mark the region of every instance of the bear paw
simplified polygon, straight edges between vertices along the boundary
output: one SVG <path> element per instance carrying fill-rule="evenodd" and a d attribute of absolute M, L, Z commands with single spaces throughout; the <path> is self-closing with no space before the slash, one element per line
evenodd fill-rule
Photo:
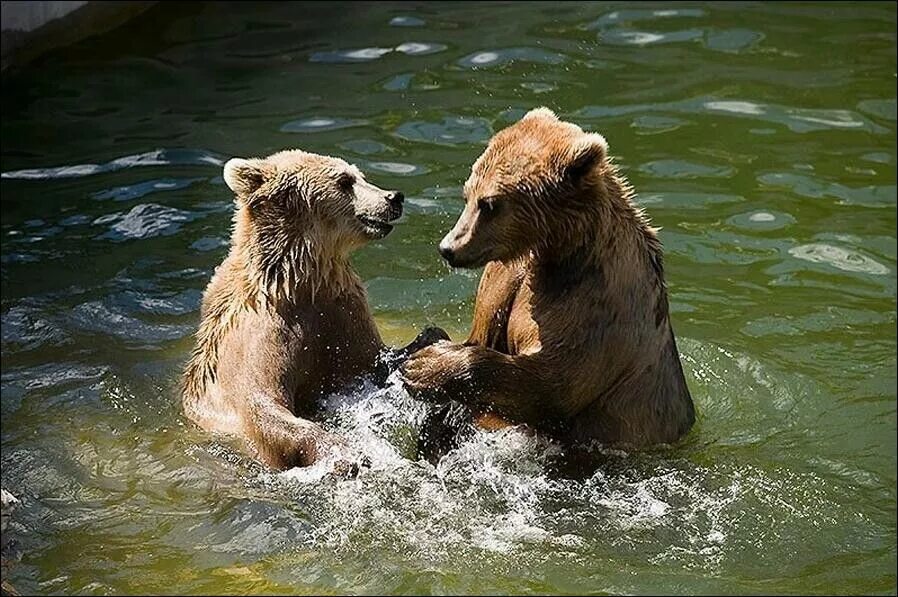
<path fill-rule="evenodd" d="M 414 353 L 402 367 L 402 373 L 407 391 L 414 397 L 426 401 L 442 402 L 452 398 L 459 399 L 459 392 L 464 389 L 469 359 L 469 348 L 463 345 L 444 341 L 440 341 Z"/>

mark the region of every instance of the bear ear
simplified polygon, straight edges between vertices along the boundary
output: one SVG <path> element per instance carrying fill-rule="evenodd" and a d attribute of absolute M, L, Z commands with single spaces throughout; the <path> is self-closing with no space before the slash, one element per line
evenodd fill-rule
<path fill-rule="evenodd" d="M 590 171 L 607 155 L 608 146 L 604 137 L 597 133 L 585 133 L 575 141 L 570 151 L 570 156 L 566 168 L 566 175 L 573 180 L 577 180 Z"/>
<path fill-rule="evenodd" d="M 223 177 L 228 187 L 239 197 L 245 197 L 256 191 L 272 174 L 271 169 L 263 160 L 255 159 L 232 158 L 224 166 Z"/>
<path fill-rule="evenodd" d="M 543 118 L 557 121 L 559 119 L 554 112 L 550 109 L 546 107 L 538 107 L 527 112 L 522 119 L 523 120 L 534 118 Z"/>

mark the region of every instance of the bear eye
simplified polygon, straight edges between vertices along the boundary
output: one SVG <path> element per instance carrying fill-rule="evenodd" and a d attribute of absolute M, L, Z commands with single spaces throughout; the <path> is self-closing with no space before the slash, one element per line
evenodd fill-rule
<path fill-rule="evenodd" d="M 343 189 L 347 190 L 351 189 L 355 182 L 355 177 L 350 174 L 345 173 L 340 175 L 337 181 L 339 186 Z"/>
<path fill-rule="evenodd" d="M 490 216 L 494 215 L 497 210 L 498 205 L 497 201 L 493 198 L 484 198 L 477 201 L 478 210 L 485 216 Z"/>

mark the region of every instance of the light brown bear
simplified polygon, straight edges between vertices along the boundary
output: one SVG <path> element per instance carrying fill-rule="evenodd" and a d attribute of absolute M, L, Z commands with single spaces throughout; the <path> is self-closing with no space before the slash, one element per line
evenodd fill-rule
<path fill-rule="evenodd" d="M 205 430 L 243 438 L 260 461 L 276 469 L 310 465 L 345 442 L 308 419 L 314 412 L 316 398 L 360 375 L 378 371 L 384 346 L 368 307 L 366 293 L 348 258 L 352 250 L 390 233 L 392 221 L 402 215 L 402 193 L 383 190 L 368 182 L 360 170 L 340 159 L 294 150 L 277 153 L 264 159 L 232 159 L 224 165 L 224 180 L 237 198 L 229 256 L 216 270 L 204 294 L 195 348 L 183 378 L 183 405 L 186 416 Z M 410 352 L 446 335 L 441 330 L 428 328 L 402 352 Z"/>
<path fill-rule="evenodd" d="M 560 120 L 545 107 L 528 112 L 521 121 L 496 134 L 475 164 L 464 188 L 466 206 L 455 226 L 440 243 L 440 252 L 452 266 L 474 268 L 486 265 L 477 293 L 472 330 L 466 343 L 439 342 L 411 356 L 403 368 L 407 387 L 413 396 L 440 402 L 455 400 L 471 407 L 482 426 L 495 427 L 505 421 L 524 424 L 575 445 L 597 440 L 604 444 L 638 447 L 675 442 L 692 427 L 696 415 L 683 373 L 669 316 L 660 242 L 644 213 L 633 204 L 633 190 L 611 162 L 604 137 Z M 431 456 L 450 435 L 438 419 L 441 413 L 430 419 L 424 431 L 424 450 Z"/>

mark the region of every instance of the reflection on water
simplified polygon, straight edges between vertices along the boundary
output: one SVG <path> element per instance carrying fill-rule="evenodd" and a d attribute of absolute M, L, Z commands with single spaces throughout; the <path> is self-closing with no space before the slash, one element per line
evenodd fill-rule
<path fill-rule="evenodd" d="M 418 121 L 406 122 L 397 127 L 394 135 L 407 140 L 429 143 L 453 145 L 462 144 L 474 144 L 485 143 L 492 135 L 490 124 L 485 119 L 464 117 L 444 117 L 442 121 L 438 123 Z"/>
<path fill-rule="evenodd" d="M 2 75 L 2 335 L 2 485 L 22 500 L 7 530 L 25 554 L 11 575 L 20 590 L 41 593 L 216 592 L 576 593 L 895 592 L 896 183 L 895 8 L 885 4 L 597 4 L 229 4 L 161 4 L 127 26 L 49 56 L 25 72 Z M 410 399 L 393 379 L 381 389 L 364 382 L 324 401 L 324 425 L 343 432 L 372 465 L 354 480 L 333 480 L 322 467 L 272 474 L 245 458 L 238 447 L 193 430 L 180 415 L 177 383 L 197 322 L 201 291 L 227 250 L 232 202 L 220 176 L 223 160 L 295 147 L 345 157 L 381 186 L 404 190 L 406 212 L 393 234 L 357 253 L 355 263 L 386 341 L 404 344 L 428 321 L 464 338 L 479 272 L 449 269 L 434 249 L 461 209 L 462 182 L 489 137 L 537 105 L 548 105 L 585 128 L 601 132 L 662 233 L 673 321 L 700 421 L 682 445 L 639 454 L 597 449 L 594 474 L 571 475 L 559 446 L 518 429 L 476 434 L 435 467 L 413 457 L 425 406 Z"/>
<path fill-rule="evenodd" d="M 73 178 L 105 173 L 127 168 L 144 166 L 187 165 L 208 165 L 219 166 L 223 164 L 222 160 L 201 150 L 165 149 L 157 150 L 137 155 L 130 155 L 121 157 L 104 164 L 82 164 L 67 166 L 9 171 L 4 171 L 0 176 L 6 179 L 40 179 Z"/>

